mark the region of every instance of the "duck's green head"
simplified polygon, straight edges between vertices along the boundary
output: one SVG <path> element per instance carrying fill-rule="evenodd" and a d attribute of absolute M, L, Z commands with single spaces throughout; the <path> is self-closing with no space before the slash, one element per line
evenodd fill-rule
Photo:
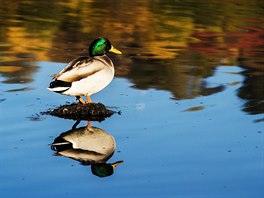
<path fill-rule="evenodd" d="M 100 177 L 106 177 L 112 175 L 114 172 L 115 167 L 121 164 L 124 161 L 117 161 L 117 162 L 110 164 L 106 163 L 92 164 L 91 169 L 93 174 Z"/>
<path fill-rule="evenodd" d="M 103 55 L 107 52 L 112 52 L 118 54 L 122 54 L 122 52 L 113 47 L 113 46 L 110 41 L 106 38 L 102 37 L 99 37 L 92 42 L 89 47 L 89 54 L 91 57 L 95 56 L 99 56 Z"/>

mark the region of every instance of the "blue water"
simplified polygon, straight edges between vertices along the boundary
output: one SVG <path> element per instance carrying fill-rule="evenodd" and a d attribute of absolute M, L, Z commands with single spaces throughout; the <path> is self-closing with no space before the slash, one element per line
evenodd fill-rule
<path fill-rule="evenodd" d="M 240 110 L 245 101 L 236 96 L 236 92 L 241 86 L 244 78 L 241 74 L 242 68 L 234 66 L 217 66 L 214 76 L 205 79 L 209 86 L 224 85 L 225 89 L 218 93 L 212 95 L 183 100 L 174 100 L 170 92 L 155 89 L 141 90 L 133 88 L 133 84 L 126 79 L 117 77 L 106 89 L 92 97 L 95 102 L 101 102 L 121 112 L 121 115 L 116 114 L 102 122 L 93 122 L 92 125 L 103 129 L 114 136 L 117 146 L 114 154 L 108 162 L 125 161 L 116 168 L 112 177 L 100 178 L 93 175 L 90 170 L 90 166 L 83 166 L 77 161 L 61 156 L 55 156 L 49 145 L 60 133 L 68 131 L 75 122 L 40 114 L 42 112 L 68 102 L 75 102 L 74 98 L 54 94 L 45 89 L 51 80 L 49 76 L 64 66 L 64 64 L 47 62 L 37 62 L 38 70 L 32 82 L 27 84 L 7 84 L 1 87 L 1 111 L 6 113 L 1 114 L 1 168 L 0 175 L 2 179 L 0 191 L 2 197 L 46 197 L 50 196 L 67 197 L 115 197 L 209 197 L 262 197 L 263 193 L 263 122 L 255 122 L 264 116 L 260 114 L 252 115 Z M 15 89 L 25 88 L 30 88 L 25 91 L 8 91 Z M 87 122 L 81 122 L 79 126 L 85 126 Z"/>
<path fill-rule="evenodd" d="M 32 198 L 62 197 L 67 198 L 97 197 L 122 198 L 126 197 L 183 198 L 264 198 L 264 166 L 263 161 L 264 139 L 264 85 L 263 81 L 264 11 L 263 2 L 258 0 L 228 1 L 200 1 L 194 0 L 182 1 L 168 0 L 164 1 L 150 0 L 146 1 L 134 0 L 111 1 L 99 0 L 60 1 L 9 0 L 0 2 L 0 197 L 7 198 L 27 197 Z M 115 138 L 116 148 L 112 156 L 106 163 L 124 162 L 114 169 L 114 173 L 110 176 L 101 178 L 93 174 L 90 166 L 73 159 L 57 155 L 50 145 L 61 133 L 71 130 L 76 121 L 41 114 L 44 112 L 64 104 L 76 102 L 75 98 L 52 93 L 47 88 L 51 80 L 51 75 L 58 72 L 72 59 L 87 54 L 87 49 L 90 42 L 98 36 L 105 36 L 124 54 L 120 55 L 109 55 L 115 66 L 115 78 L 104 90 L 92 96 L 92 101 L 102 103 L 120 114 L 115 114 L 101 122 L 92 122 L 92 126 L 100 128 Z M 82 121 L 76 128 L 87 126 L 87 121 Z"/>

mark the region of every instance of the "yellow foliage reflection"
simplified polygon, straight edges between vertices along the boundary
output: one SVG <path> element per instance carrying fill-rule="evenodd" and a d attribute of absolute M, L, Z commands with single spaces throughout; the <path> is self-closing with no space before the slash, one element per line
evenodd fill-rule
<path fill-rule="evenodd" d="M 122 57 L 113 57 L 116 67 L 116 75 L 129 78 L 138 88 L 145 89 L 152 87 L 171 91 L 175 98 L 192 98 L 199 95 L 203 77 L 211 75 L 213 71 L 213 67 L 219 65 L 240 65 L 264 71 L 262 55 L 264 43 L 263 9 L 260 5 L 260 1 L 242 0 L 240 4 L 228 1 L 202 1 L 190 1 L 186 2 L 176 1 L 129 0 L 105 1 L 101 0 L 37 1 L 16 1 L 12 0 L 2 2 L 0 9 L 1 30 L 0 30 L 1 65 L 6 67 L 10 65 L 20 67 L 25 66 L 13 63 L 17 61 L 39 61 L 68 62 L 77 56 L 86 55 L 89 43 L 95 38 L 101 36 L 107 37 L 119 48 L 124 52 Z M 2 67 L 2 72 L 8 71 Z"/>

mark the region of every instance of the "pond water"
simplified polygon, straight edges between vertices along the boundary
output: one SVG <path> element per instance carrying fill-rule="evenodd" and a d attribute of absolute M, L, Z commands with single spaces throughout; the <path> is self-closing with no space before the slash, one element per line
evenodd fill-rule
<path fill-rule="evenodd" d="M 254 0 L 230 1 L 202 1 L 148 0 L 96 1 L 90 0 L 62 1 L 0 1 L 0 79 L 1 83 L 0 106 L 1 112 L 0 149 L 0 197 L 93 197 L 180 197 L 259 198 L 264 196 L 264 173 L 263 169 L 264 131 L 263 117 L 264 107 L 264 55 L 264 10 L 263 1 Z M 98 177 L 95 172 L 95 167 L 65 155 L 57 155 L 51 143 L 64 132 L 71 132 L 75 121 L 44 115 L 40 113 L 67 103 L 75 102 L 75 98 L 52 93 L 46 89 L 51 80 L 51 75 L 58 72 L 73 58 L 86 54 L 89 43 L 95 38 L 103 35 L 110 39 L 115 46 L 122 51 L 122 55 L 109 55 L 115 64 L 116 74 L 110 85 L 100 92 L 92 96 L 93 101 L 102 103 L 114 110 L 122 112 L 100 122 L 92 122 L 92 126 L 97 128 L 109 137 L 113 137 L 116 148 L 106 163 L 110 164 L 122 161 L 108 177 Z M 82 121 L 75 130 L 81 130 L 88 122 Z"/>

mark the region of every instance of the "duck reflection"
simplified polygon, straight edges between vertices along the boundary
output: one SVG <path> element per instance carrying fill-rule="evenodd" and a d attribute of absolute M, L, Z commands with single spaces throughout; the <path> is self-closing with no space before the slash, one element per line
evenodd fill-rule
<path fill-rule="evenodd" d="M 77 128 L 76 127 L 79 122 L 76 122 L 72 129 L 66 132 L 60 134 L 54 141 L 51 145 L 51 149 L 56 151 L 55 155 L 67 157 L 81 162 L 82 165 L 91 165 L 91 170 L 94 175 L 101 177 L 106 177 L 112 175 L 114 172 L 115 167 L 122 163 L 122 161 L 118 161 L 114 163 L 107 163 L 114 153 L 116 146 L 114 137 L 102 129 L 96 127 L 92 127 L 90 122 L 88 122 L 88 126 Z"/>

